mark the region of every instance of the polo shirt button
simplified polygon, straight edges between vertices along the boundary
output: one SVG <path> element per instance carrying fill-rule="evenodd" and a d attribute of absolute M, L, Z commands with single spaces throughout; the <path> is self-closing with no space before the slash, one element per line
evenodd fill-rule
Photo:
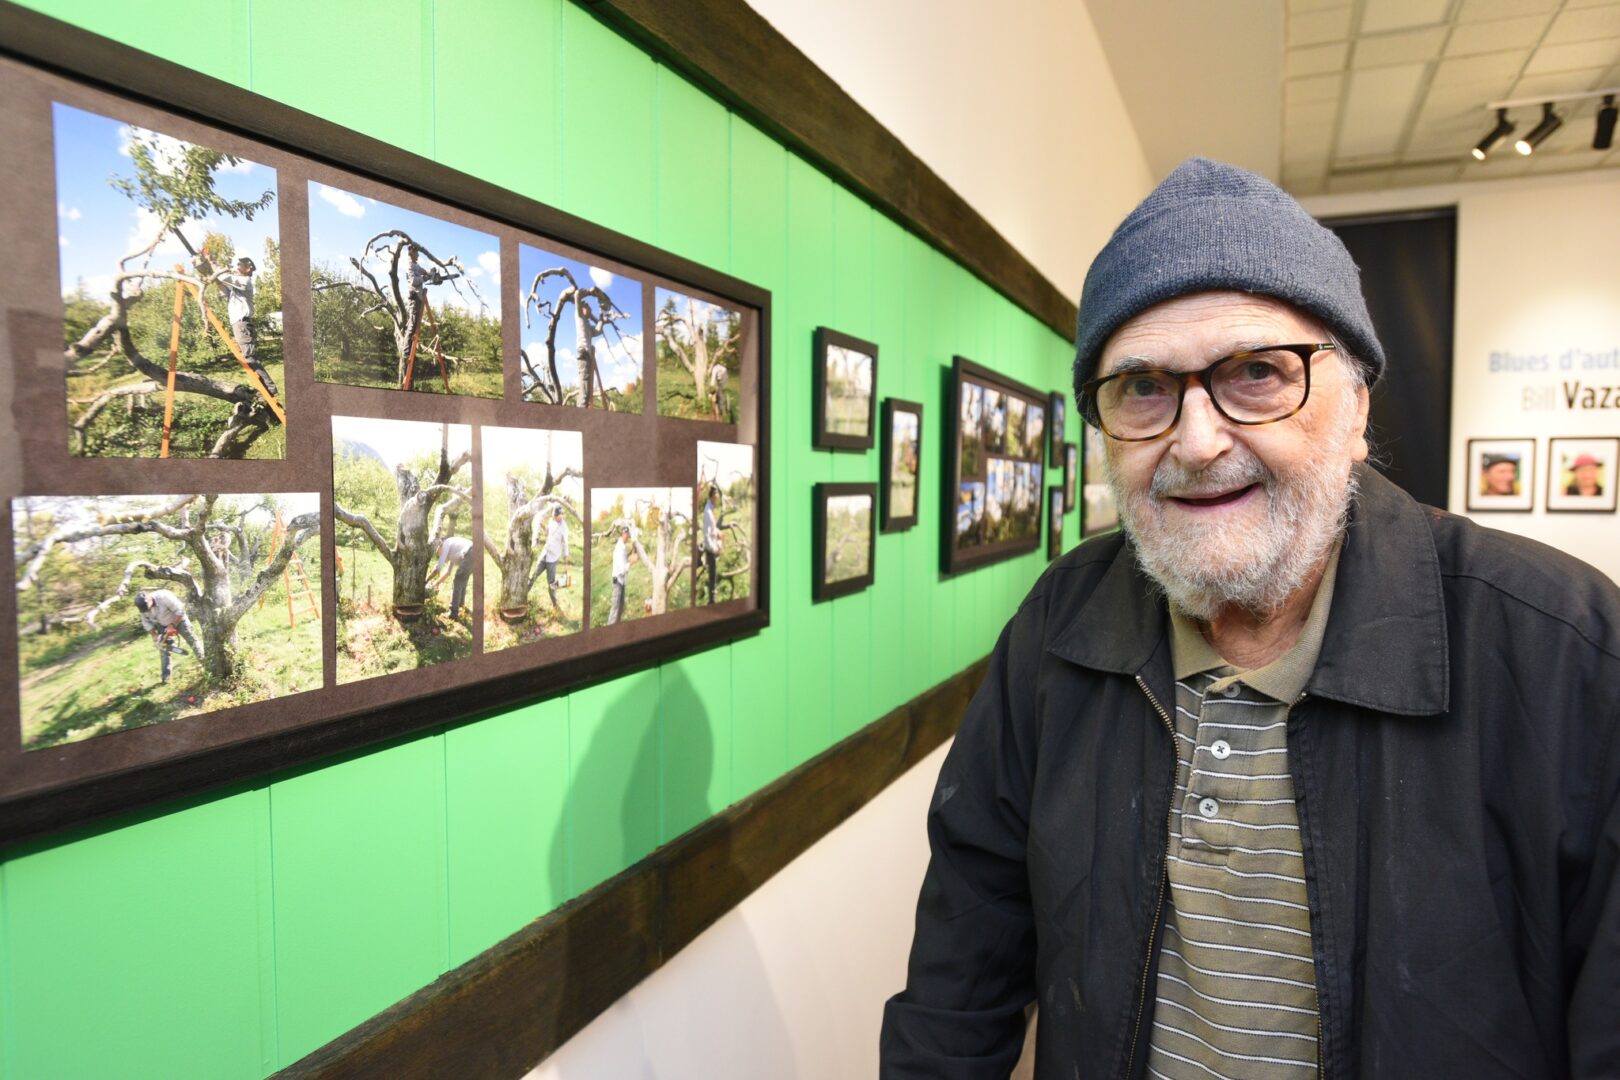
<path fill-rule="evenodd" d="M 1217 740 L 1211 745 L 1210 750 L 1213 756 L 1218 760 L 1226 760 L 1230 755 L 1232 751 L 1228 742 L 1224 740 Z"/>
<path fill-rule="evenodd" d="M 1206 818 L 1212 818 L 1216 816 L 1219 810 L 1219 804 L 1214 798 L 1206 797 L 1199 802 L 1198 807 L 1199 814 Z"/>
<path fill-rule="evenodd" d="M 1232 683 L 1225 687 L 1220 693 L 1227 698 L 1233 698 L 1238 696 L 1241 691 L 1238 683 Z"/>

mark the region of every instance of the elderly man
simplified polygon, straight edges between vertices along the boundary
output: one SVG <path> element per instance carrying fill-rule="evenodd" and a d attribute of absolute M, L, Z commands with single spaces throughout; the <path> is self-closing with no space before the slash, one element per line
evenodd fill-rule
<path fill-rule="evenodd" d="M 1080 308 L 1075 378 L 1081 413 L 1107 436 L 1107 465 L 1125 530 L 1087 543 L 1052 565 L 1005 629 L 939 778 L 927 823 L 933 855 L 921 894 L 907 988 L 887 1005 L 882 1041 L 884 1078 L 1004 1078 L 1021 1052 L 1029 1006 L 1038 1004 L 1038 1077 L 1543 1077 L 1620 1075 L 1620 798 L 1620 589 L 1587 566 L 1542 546 L 1421 506 L 1365 465 L 1368 391 L 1386 364 L 1347 251 L 1285 194 L 1254 174 L 1199 159 L 1184 163 L 1123 223 L 1091 266 Z"/>

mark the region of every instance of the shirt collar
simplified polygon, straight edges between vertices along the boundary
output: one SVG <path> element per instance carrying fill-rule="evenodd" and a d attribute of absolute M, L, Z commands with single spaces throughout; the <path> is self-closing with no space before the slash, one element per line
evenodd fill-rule
<path fill-rule="evenodd" d="M 1438 556 L 1427 516 L 1433 513 L 1375 471 L 1359 463 L 1354 468 L 1360 485 L 1336 569 L 1336 583 L 1319 654 L 1305 689 L 1308 693 L 1388 713 L 1413 716 L 1442 714 L 1449 708 L 1448 638 Z M 1104 538 L 1101 554 L 1109 561 L 1095 587 L 1064 616 L 1056 612 L 1048 650 L 1063 660 L 1096 670 L 1135 676 L 1143 672 L 1170 635 L 1165 604 L 1139 566 L 1128 538 Z"/>

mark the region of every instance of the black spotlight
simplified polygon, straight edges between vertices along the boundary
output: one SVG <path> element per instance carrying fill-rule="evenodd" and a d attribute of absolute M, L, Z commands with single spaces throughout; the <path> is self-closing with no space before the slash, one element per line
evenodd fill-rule
<path fill-rule="evenodd" d="M 1612 148 L 1617 119 L 1620 111 L 1615 102 L 1615 94 L 1604 95 L 1602 105 L 1597 112 L 1597 119 L 1592 148 L 1596 150 L 1606 150 Z"/>
<path fill-rule="evenodd" d="M 1533 129 L 1515 143 L 1515 150 L 1522 155 L 1530 155 L 1542 142 L 1562 125 L 1563 121 L 1553 110 L 1553 106 L 1550 102 L 1543 105 L 1543 117 Z"/>
<path fill-rule="evenodd" d="M 1498 108 L 1498 120 L 1496 126 L 1470 151 L 1477 160 L 1483 161 L 1492 147 L 1514 130 L 1515 125 L 1507 119 L 1507 108 Z"/>

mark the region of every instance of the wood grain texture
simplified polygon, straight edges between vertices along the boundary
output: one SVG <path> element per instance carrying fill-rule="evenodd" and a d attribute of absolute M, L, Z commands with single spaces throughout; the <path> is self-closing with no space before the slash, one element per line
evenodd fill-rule
<path fill-rule="evenodd" d="M 275 1075 L 286 1080 L 376 1077 L 512 1077 L 531 1069 L 776 873 L 954 734 L 969 701 L 987 671 L 988 657 L 889 713 L 588 892 L 540 919 Z"/>
<path fill-rule="evenodd" d="M 585 0 L 585 7 L 715 95 L 730 108 L 754 122 L 952 258 L 1056 332 L 1073 341 L 1077 320 L 1077 306 L 907 147 L 743 0 Z"/>

